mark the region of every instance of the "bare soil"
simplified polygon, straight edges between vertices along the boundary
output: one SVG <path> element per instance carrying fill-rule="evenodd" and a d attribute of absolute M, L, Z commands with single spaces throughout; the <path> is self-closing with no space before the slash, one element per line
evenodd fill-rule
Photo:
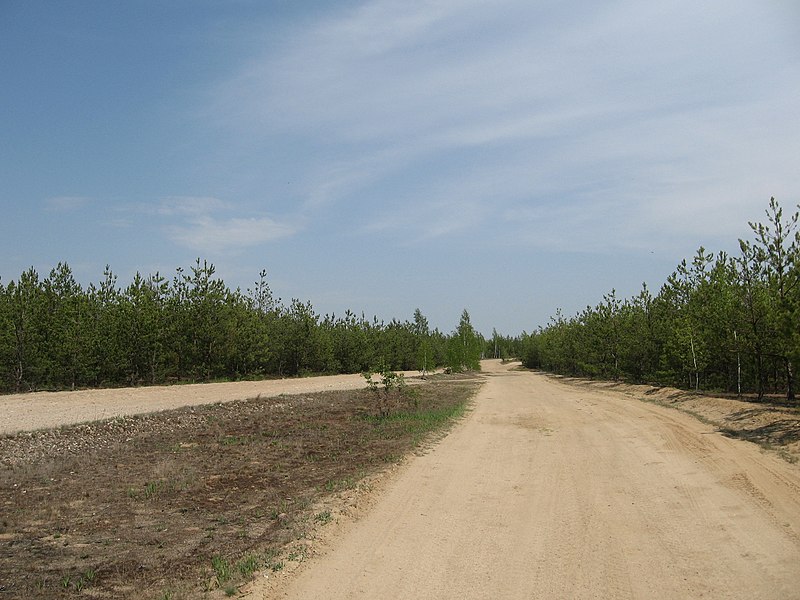
<path fill-rule="evenodd" d="M 479 384 L 461 376 L 435 376 L 425 383 L 389 396 L 391 416 L 379 419 L 375 393 L 367 390 L 360 376 L 359 388 L 209 404 L 0 436 L 0 598 L 57 598 L 68 597 L 169 599 L 224 596 L 251 578 L 256 568 L 273 574 L 289 563 L 305 560 L 311 543 L 307 532 L 328 523 L 333 516 L 319 501 L 328 496 L 355 498 L 367 481 L 422 444 L 431 429 L 443 427 L 464 406 Z M 48 410 L 54 396 L 30 395 L 31 406 L 22 421 L 4 421 L 8 428 L 39 427 L 53 416 L 35 417 L 40 398 Z M 57 412 L 67 420 L 85 421 L 79 398 L 87 397 L 86 408 L 93 412 L 98 393 L 68 393 L 69 412 Z M 307 386 L 348 387 L 353 377 L 289 381 Z M 144 398 L 142 390 L 125 390 L 113 410 L 116 415 L 129 393 Z M 209 385 L 204 394 L 221 399 L 220 386 Z M 156 406 L 163 407 L 162 391 L 155 390 Z M 183 400 L 194 403 L 198 396 L 186 395 Z M 172 390 L 185 393 L 189 385 Z M 114 399 L 115 391 L 101 391 Z"/>
<path fill-rule="evenodd" d="M 636 399 L 679 410 L 695 417 L 707 424 L 714 426 L 718 432 L 726 436 L 756 443 L 766 450 L 772 450 L 789 462 L 798 462 L 800 458 L 800 404 L 787 405 L 783 398 L 775 396 L 760 401 L 754 396 L 740 398 L 681 390 L 675 388 L 553 377 L 571 385 L 597 390 L 608 390 Z"/>
<path fill-rule="evenodd" d="M 800 468 L 792 462 L 796 413 L 784 408 L 755 407 L 732 400 L 679 396 L 680 392 L 561 380 L 536 373 L 516 371 L 495 361 L 483 363 L 487 381 L 476 398 L 473 412 L 430 452 L 407 461 L 384 485 L 384 490 L 360 519 L 340 518 L 332 536 L 323 532 L 315 546 L 318 556 L 301 564 L 291 576 L 267 573 L 249 588 L 249 598 L 306 599 L 413 598 L 417 599 L 620 598 L 662 599 L 693 598 L 800 599 Z M 753 437 L 765 436 L 773 450 L 741 440 Z"/>

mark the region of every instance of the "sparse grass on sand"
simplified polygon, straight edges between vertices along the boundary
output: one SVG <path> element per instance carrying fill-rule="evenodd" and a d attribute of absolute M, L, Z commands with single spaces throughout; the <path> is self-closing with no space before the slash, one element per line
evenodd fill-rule
<path fill-rule="evenodd" d="M 288 558 L 286 549 L 302 540 L 307 527 L 324 525 L 332 518 L 329 511 L 314 512 L 314 507 L 324 496 L 357 485 L 360 479 L 397 461 L 443 430 L 462 414 L 480 383 L 459 376 L 441 377 L 394 394 L 389 416 L 377 417 L 375 393 L 368 390 L 330 392 L 209 405 L 0 437 L 0 590 L 14 598 L 62 598 L 89 593 L 96 598 L 190 598 L 205 593 L 228 596 L 257 571 L 280 570 Z"/>

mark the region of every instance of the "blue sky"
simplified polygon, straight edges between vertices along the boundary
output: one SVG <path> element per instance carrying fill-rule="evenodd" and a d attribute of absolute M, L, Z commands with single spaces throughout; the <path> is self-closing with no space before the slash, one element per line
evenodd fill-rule
<path fill-rule="evenodd" d="M 0 276 L 5 284 L 31 265 L 44 274 L 59 261 L 68 261 L 80 282 L 98 281 L 107 262 L 126 285 L 135 272 L 171 274 L 200 257 L 211 261 L 229 286 L 247 288 L 264 267 L 276 296 L 310 300 L 318 313 L 343 313 L 347 308 L 385 319 L 408 319 L 418 306 L 434 326 L 450 332 L 466 307 L 479 331 L 515 334 L 545 324 L 558 307 L 571 315 L 615 288 L 623 297 L 637 293 L 643 281 L 656 290 L 682 258 L 689 258 L 699 246 L 734 252 L 739 237 L 749 237 L 748 221 L 761 220 L 771 195 L 791 211 L 800 200 L 800 8 L 794 0 L 625 1 L 476 0 L 300 2 L 211 1 L 49 2 L 2 0 L 0 4 Z"/>

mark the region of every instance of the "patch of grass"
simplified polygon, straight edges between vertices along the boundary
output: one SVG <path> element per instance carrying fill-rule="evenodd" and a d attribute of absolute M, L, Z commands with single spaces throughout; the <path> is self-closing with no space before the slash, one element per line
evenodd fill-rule
<path fill-rule="evenodd" d="M 216 578 L 216 579 L 220 586 L 230 580 L 232 575 L 229 562 L 220 556 L 213 556 L 211 562 Z"/>
<path fill-rule="evenodd" d="M 323 524 L 327 524 L 331 522 L 332 518 L 330 510 L 326 510 L 315 515 L 314 520 L 319 523 Z"/>
<path fill-rule="evenodd" d="M 241 576 L 245 578 L 249 578 L 255 572 L 260 568 L 261 562 L 259 558 L 254 554 L 250 554 L 241 559 L 237 564 L 237 569 Z"/>
<path fill-rule="evenodd" d="M 296 549 L 291 551 L 287 556 L 287 560 L 292 561 L 301 562 L 306 559 L 307 552 L 307 548 L 301 545 L 296 547 Z"/>
<path fill-rule="evenodd" d="M 331 480 L 327 481 L 324 485 L 324 490 L 329 493 L 334 492 L 352 489 L 355 487 L 356 483 L 355 477 L 347 477 L 337 480 Z"/>
<path fill-rule="evenodd" d="M 250 439 L 249 436 L 230 435 L 220 438 L 219 443 L 224 446 L 240 445 L 244 445 L 250 443 Z"/>
<path fill-rule="evenodd" d="M 148 500 L 156 496 L 163 486 L 165 482 L 159 481 L 152 481 L 146 483 L 144 489 L 144 499 Z"/>
<path fill-rule="evenodd" d="M 129 498 L 135 500 L 141 499 L 150 500 L 156 497 L 165 486 L 165 482 L 159 480 L 157 481 L 148 481 L 141 490 L 135 487 L 128 487 L 126 493 Z"/>
<path fill-rule="evenodd" d="M 380 434 L 388 437 L 410 435 L 412 440 L 412 445 L 416 446 L 430 433 L 441 429 L 455 420 L 462 417 L 466 411 L 466 403 L 446 407 L 420 408 L 416 410 L 394 412 L 384 417 L 370 417 Z"/>

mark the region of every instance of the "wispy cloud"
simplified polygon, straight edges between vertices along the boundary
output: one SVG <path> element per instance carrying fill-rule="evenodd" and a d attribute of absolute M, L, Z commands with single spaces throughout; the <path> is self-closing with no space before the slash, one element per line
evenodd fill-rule
<path fill-rule="evenodd" d="M 166 198 L 155 204 L 140 206 L 140 210 L 146 214 L 158 215 L 162 220 L 162 228 L 174 243 L 204 254 L 230 253 L 260 245 L 295 234 L 298 230 L 298 226 L 285 222 L 281 222 L 265 215 L 255 215 L 243 216 L 240 208 L 234 203 L 211 197 L 175 196 Z"/>
<path fill-rule="evenodd" d="M 174 241 L 186 247 L 204 253 L 215 253 L 233 251 L 259 245 L 292 235 L 296 230 L 292 226 L 279 223 L 267 217 L 235 218 L 216 219 L 209 215 L 192 216 L 185 224 L 169 226 L 168 231 Z"/>
<path fill-rule="evenodd" d="M 447 200 L 434 198 L 428 201 L 415 203 L 410 207 L 401 203 L 393 210 L 386 210 L 384 214 L 373 217 L 365 225 L 364 230 L 371 234 L 378 234 L 383 237 L 393 237 L 407 245 L 449 236 L 468 231 L 480 224 L 487 211 L 484 203 L 462 198 L 455 204 Z"/>
<path fill-rule="evenodd" d="M 399 225 L 421 238 L 447 236 L 492 222 L 518 232 L 518 239 L 549 240 L 555 247 L 572 237 L 576 248 L 627 247 L 706 233 L 728 235 L 771 195 L 800 190 L 800 173 L 790 162 L 800 154 L 800 119 L 795 102 L 800 93 L 800 65 L 785 29 L 771 29 L 781 16 L 769 7 L 718 0 L 700 4 L 686 0 L 657 5 L 624 0 L 588 7 L 582 2 L 507 0 L 495 3 L 449 1 L 408 3 L 397 0 L 376 0 L 300 28 L 282 45 L 254 58 L 216 89 L 213 111 L 222 127 L 247 140 L 282 139 L 305 150 L 306 207 L 339 202 L 344 210 L 349 200 L 372 194 L 380 198 L 372 210 L 348 220 L 373 233 Z M 515 206 L 545 228 L 532 237 L 507 212 Z M 339 149 L 332 164 L 330 148 Z"/>

